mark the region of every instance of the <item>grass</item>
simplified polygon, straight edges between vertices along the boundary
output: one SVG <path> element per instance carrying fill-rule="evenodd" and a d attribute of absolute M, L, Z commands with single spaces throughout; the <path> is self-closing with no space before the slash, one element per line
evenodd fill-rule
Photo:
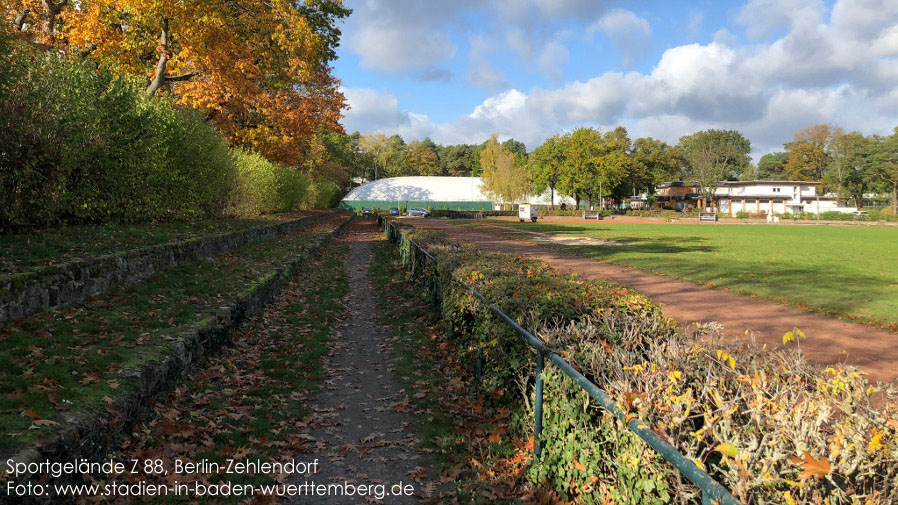
<path fill-rule="evenodd" d="M 502 409 L 496 410 L 485 405 L 484 398 L 476 395 L 471 363 L 459 363 L 456 345 L 445 338 L 439 314 L 430 303 L 431 292 L 422 289 L 400 264 L 396 248 L 384 240 L 374 245 L 374 259 L 369 269 L 373 284 L 381 295 L 377 298 L 381 324 L 388 326 L 395 337 L 391 348 L 400 355 L 396 370 L 406 389 L 415 393 L 410 396 L 415 417 L 414 427 L 422 436 L 424 449 L 431 452 L 427 462 L 429 466 L 440 470 L 442 485 L 437 494 L 437 503 L 462 503 L 477 504 L 518 503 L 517 495 L 507 490 L 516 489 L 529 456 L 520 450 L 524 443 L 508 433 L 509 411 Z"/>
<path fill-rule="evenodd" d="M 48 265 L 114 253 L 206 235 L 237 231 L 290 218 L 301 217 L 299 212 L 252 219 L 222 219 L 191 222 L 178 222 L 147 224 L 106 224 L 95 226 L 75 226 L 49 229 L 23 233 L 0 235 L 0 275 L 25 272 Z"/>
<path fill-rule="evenodd" d="M 578 246 L 556 245 L 558 249 L 589 257 L 731 291 L 740 294 L 759 297 L 834 316 L 898 330 L 898 245 L 898 229 L 883 227 L 839 227 L 821 226 L 617 224 L 553 223 L 524 224 L 504 221 L 495 223 L 514 228 L 550 233 L 562 236 L 578 236 L 610 240 L 614 244 Z M 533 237 L 517 234 L 526 239 Z"/>
<path fill-rule="evenodd" d="M 35 315 L 21 320 L 0 333 L 0 453 L 5 454 L 30 443 L 53 436 L 56 424 L 66 412 L 92 413 L 102 409 L 108 398 L 127 394 L 126 387 L 119 383 L 120 372 L 125 368 L 138 366 L 158 358 L 170 349 L 171 337 L 196 326 L 211 317 L 219 307 L 234 301 L 238 295 L 286 263 L 309 241 L 336 226 L 339 218 L 333 218 L 273 239 L 254 242 L 230 253 L 196 264 L 164 272 L 135 285 L 113 291 L 67 308 Z"/>

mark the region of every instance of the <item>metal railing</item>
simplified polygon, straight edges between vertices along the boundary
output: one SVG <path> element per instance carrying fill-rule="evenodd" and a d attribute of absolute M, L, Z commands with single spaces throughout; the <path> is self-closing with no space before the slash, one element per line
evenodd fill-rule
<path fill-rule="evenodd" d="M 702 491 L 702 504 L 740 505 L 734 496 L 713 478 L 656 433 L 637 419 L 627 419 L 627 414 L 620 409 L 612 397 L 584 376 L 540 339 L 521 326 L 497 306 L 472 287 L 453 274 L 452 279 L 468 291 L 492 312 L 512 328 L 536 353 L 534 413 L 534 456 L 539 459 L 542 449 L 540 443 L 543 418 L 543 382 L 542 373 L 547 359 L 573 380 L 604 408 L 624 424 Z M 407 241 L 410 247 L 408 251 L 402 250 L 402 260 L 416 274 L 419 264 L 429 261 L 436 265 L 436 259 L 426 250 L 413 240 L 403 234 L 396 224 L 387 219 L 382 219 L 384 232 L 392 242 Z M 438 286 L 436 276 L 432 280 L 432 302 L 438 305 Z M 482 367 L 480 354 L 478 354 L 477 374 L 479 379 Z"/>

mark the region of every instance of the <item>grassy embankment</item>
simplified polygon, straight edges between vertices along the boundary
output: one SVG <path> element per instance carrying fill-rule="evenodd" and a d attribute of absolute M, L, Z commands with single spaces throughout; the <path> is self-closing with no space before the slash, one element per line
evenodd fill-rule
<path fill-rule="evenodd" d="M 112 399 L 128 393 L 120 378 L 121 371 L 157 359 L 170 349 L 173 337 L 198 326 L 215 314 L 218 308 L 236 300 L 239 295 L 284 265 L 308 243 L 334 228 L 344 218 L 332 218 L 273 239 L 257 241 L 224 255 L 186 267 L 169 270 L 132 286 L 114 290 L 72 306 L 27 317 L 0 332 L 0 454 L 10 452 L 54 434 L 58 423 L 66 412 L 91 413 L 103 408 Z"/>

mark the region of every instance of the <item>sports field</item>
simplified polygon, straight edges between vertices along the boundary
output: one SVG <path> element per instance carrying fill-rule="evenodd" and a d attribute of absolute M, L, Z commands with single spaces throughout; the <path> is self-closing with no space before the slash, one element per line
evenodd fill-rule
<path fill-rule="evenodd" d="M 823 313 L 898 329 L 898 228 L 879 227 L 691 224 L 530 223 L 498 221 L 493 224 L 560 235 L 603 239 L 609 243 L 597 245 L 556 245 L 564 250 L 626 266 L 688 280 L 742 294 L 758 296 Z"/>

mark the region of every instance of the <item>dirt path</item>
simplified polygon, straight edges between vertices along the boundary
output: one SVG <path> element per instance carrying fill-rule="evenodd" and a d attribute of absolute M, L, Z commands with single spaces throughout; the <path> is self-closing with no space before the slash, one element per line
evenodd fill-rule
<path fill-rule="evenodd" d="M 377 322 L 376 295 L 368 275 L 368 265 L 372 258 L 372 242 L 379 236 L 375 227 L 356 221 L 344 236 L 351 248 L 344 263 L 349 282 L 348 313 L 346 318 L 333 334 L 329 354 L 325 361 L 326 378 L 322 389 L 309 407 L 314 413 L 305 420 L 312 445 L 312 454 L 319 459 L 319 473 L 300 477 L 292 483 L 338 484 L 349 483 L 355 486 L 372 486 L 366 496 L 301 496 L 288 503 L 341 504 L 372 503 L 399 504 L 420 503 L 423 484 L 419 477 L 424 475 L 419 458 L 419 440 L 411 427 L 412 420 L 407 413 L 408 395 L 399 383 L 394 370 L 395 358 L 389 354 L 387 333 Z M 414 495 L 394 496 L 398 484 L 405 493 L 413 486 Z"/>
<path fill-rule="evenodd" d="M 898 376 L 898 334 L 889 331 L 843 321 L 794 309 L 770 302 L 749 298 L 599 261 L 557 251 L 541 245 L 514 239 L 499 234 L 454 226 L 442 220 L 428 219 L 413 222 L 416 227 L 442 230 L 459 240 L 473 243 L 485 249 L 538 256 L 560 271 L 578 273 L 582 278 L 606 280 L 636 289 L 663 307 L 665 312 L 685 326 L 695 322 L 717 321 L 725 326 L 725 335 L 735 339 L 745 339 L 747 330 L 754 335 L 755 340 L 773 350 L 781 345 L 782 335 L 797 325 L 808 337 L 800 346 L 808 359 L 823 364 L 846 363 L 860 367 L 874 380 L 892 380 Z"/>

